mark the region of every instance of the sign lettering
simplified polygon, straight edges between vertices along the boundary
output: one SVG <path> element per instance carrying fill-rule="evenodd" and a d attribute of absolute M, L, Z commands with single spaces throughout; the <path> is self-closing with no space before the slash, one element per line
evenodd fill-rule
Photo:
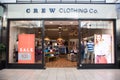
<path fill-rule="evenodd" d="M 98 10 L 97 9 L 89 8 L 91 9 L 85 8 L 58 8 L 60 9 L 52 8 L 47 9 L 45 8 L 32 8 L 34 9 L 27 8 L 26 11 L 26 13 L 47 13 L 47 12 L 51 13 L 55 13 L 57 9 L 57 12 L 62 13 L 89 13 L 94 14 L 98 13 Z"/>

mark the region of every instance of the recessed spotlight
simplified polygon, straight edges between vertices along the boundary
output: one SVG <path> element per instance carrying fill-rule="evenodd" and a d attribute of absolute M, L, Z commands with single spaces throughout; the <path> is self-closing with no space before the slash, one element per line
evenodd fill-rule
<path fill-rule="evenodd" d="M 70 24 L 73 24 L 73 22 L 70 22 Z"/>
<path fill-rule="evenodd" d="M 51 21 L 48 23 L 53 24 L 53 22 Z"/>
<path fill-rule="evenodd" d="M 63 27 L 58 27 L 60 29 Z"/>

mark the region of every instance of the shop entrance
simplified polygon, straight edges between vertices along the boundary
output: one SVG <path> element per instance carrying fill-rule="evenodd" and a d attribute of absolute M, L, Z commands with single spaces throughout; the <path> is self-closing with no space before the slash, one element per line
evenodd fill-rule
<path fill-rule="evenodd" d="M 77 67 L 77 55 L 79 51 L 78 52 L 79 48 L 79 42 L 78 31 L 79 25 L 77 20 L 56 20 L 58 21 L 54 20 L 47 20 L 44 22 L 45 30 L 44 47 L 45 51 L 44 49 L 45 59 L 46 67 Z"/>
<path fill-rule="evenodd" d="M 7 60 L 8 67 L 23 68 L 27 67 L 32 68 L 44 68 L 44 61 L 46 66 L 47 67 L 59 67 L 57 68 L 68 67 L 88 68 L 101 67 L 113 67 L 115 63 L 115 54 L 114 45 L 115 47 L 114 40 L 114 21 L 112 20 L 62 20 L 43 20 L 45 21 L 39 20 L 8 20 L 9 24 L 8 29 L 9 27 L 8 44 L 8 52 L 7 58 L 8 56 L 8 62 Z"/>

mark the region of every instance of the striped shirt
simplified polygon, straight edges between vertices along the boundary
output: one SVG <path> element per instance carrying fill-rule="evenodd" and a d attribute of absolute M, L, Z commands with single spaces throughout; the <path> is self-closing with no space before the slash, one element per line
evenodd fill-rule
<path fill-rule="evenodd" d="M 87 50 L 90 52 L 93 52 L 94 50 L 94 43 L 92 42 L 88 42 L 86 46 L 87 46 Z"/>

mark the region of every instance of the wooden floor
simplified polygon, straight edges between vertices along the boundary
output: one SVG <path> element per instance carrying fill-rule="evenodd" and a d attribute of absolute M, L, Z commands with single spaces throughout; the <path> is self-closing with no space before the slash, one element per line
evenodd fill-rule
<path fill-rule="evenodd" d="M 77 66 L 77 62 L 73 61 L 75 62 L 73 62 L 69 60 L 68 61 L 66 56 L 62 56 L 64 57 L 59 57 L 58 59 L 49 61 L 50 62 L 46 62 L 46 67 L 48 68 L 52 68 L 50 67 L 55 68 L 59 68 L 72 67 L 76 68 Z"/>
<path fill-rule="evenodd" d="M 79 70 L 75 68 L 48 68 L 44 70 L 40 69 L 6 69 L 0 70 L 0 80 L 120 80 L 120 69 L 81 69 Z"/>

